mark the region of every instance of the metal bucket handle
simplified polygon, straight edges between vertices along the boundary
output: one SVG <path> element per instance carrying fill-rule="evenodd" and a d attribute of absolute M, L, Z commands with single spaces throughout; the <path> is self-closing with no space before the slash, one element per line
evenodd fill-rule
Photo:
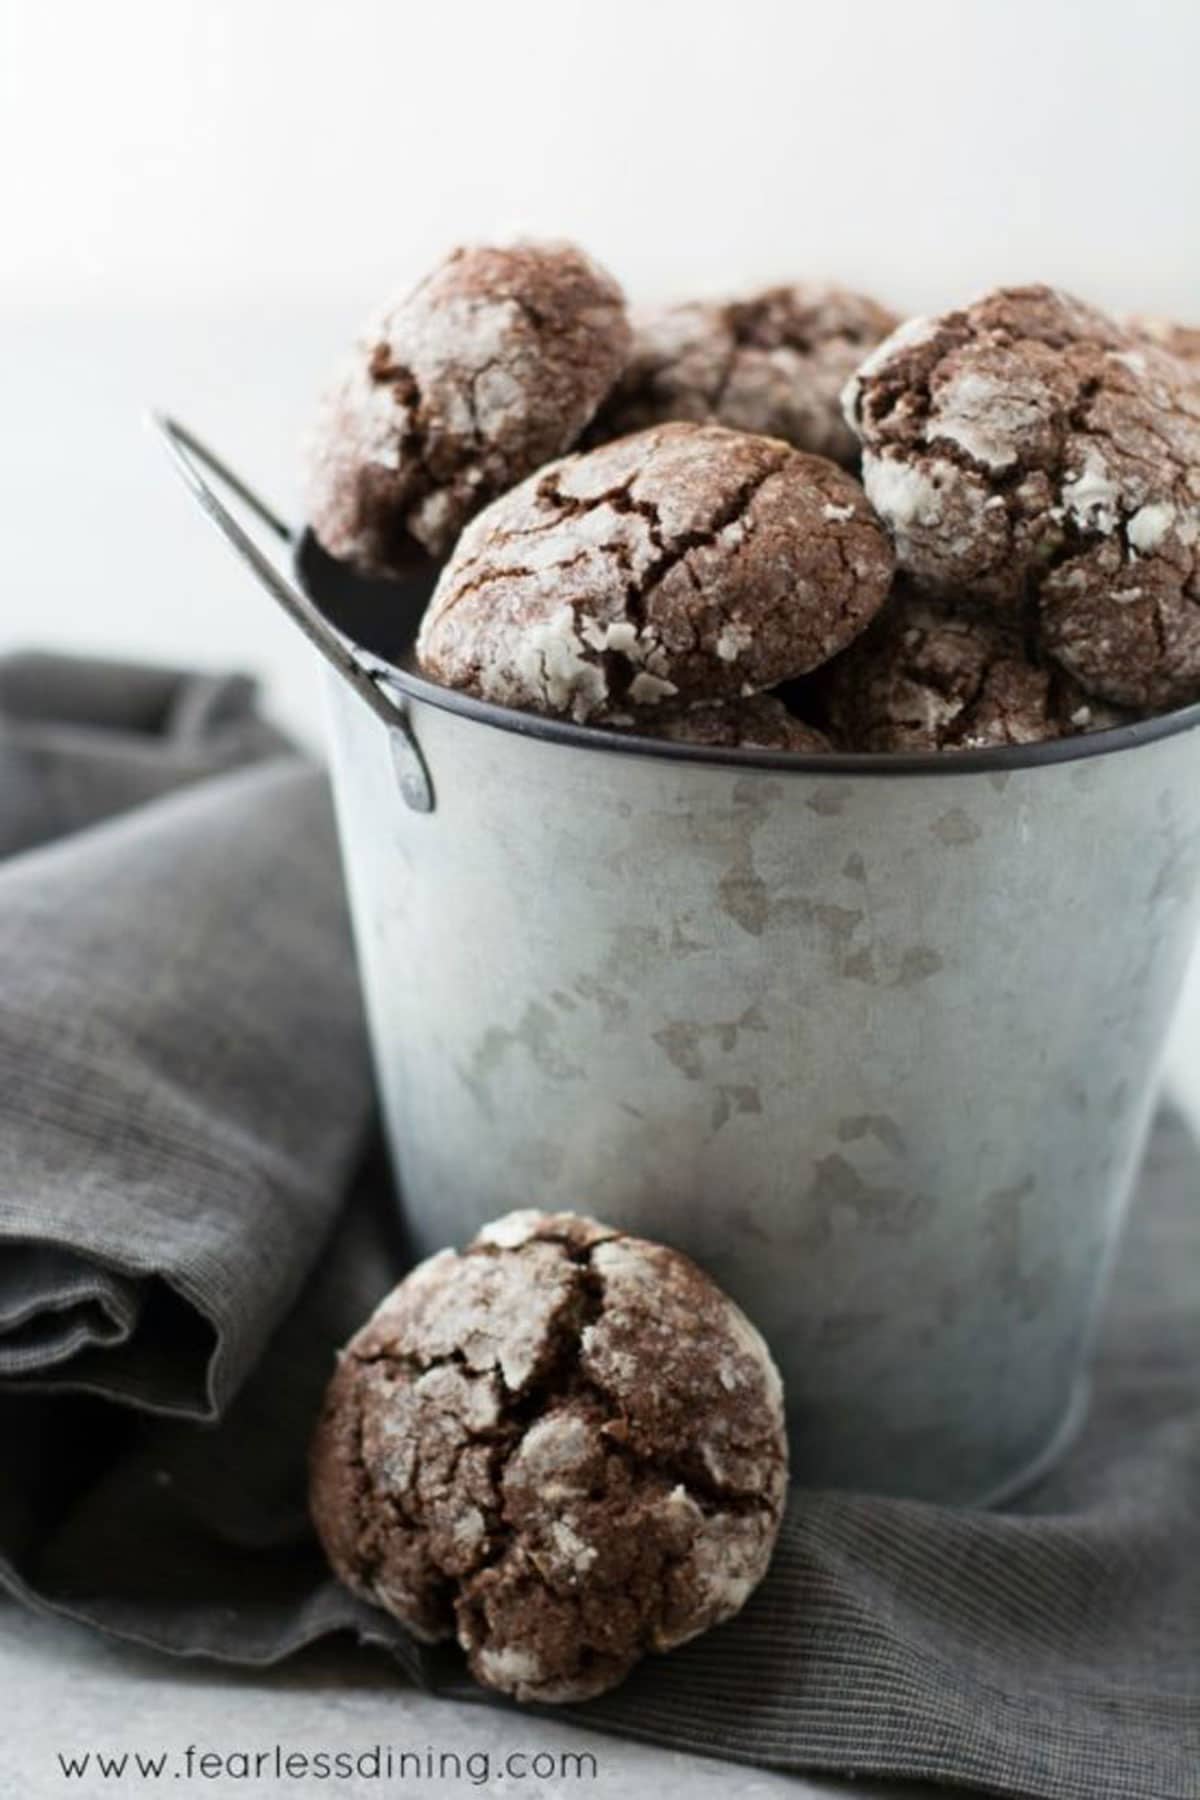
<path fill-rule="evenodd" d="M 250 536 L 206 476 L 210 475 L 284 546 L 292 547 L 295 537 L 288 525 L 212 451 L 169 414 L 155 412 L 150 415 L 189 491 L 237 555 L 327 661 L 388 728 L 397 777 L 405 803 L 414 811 L 431 813 L 435 803 L 431 777 L 410 726 L 403 697 L 389 679 L 387 666 L 369 657 L 332 626 L 285 571 Z"/>

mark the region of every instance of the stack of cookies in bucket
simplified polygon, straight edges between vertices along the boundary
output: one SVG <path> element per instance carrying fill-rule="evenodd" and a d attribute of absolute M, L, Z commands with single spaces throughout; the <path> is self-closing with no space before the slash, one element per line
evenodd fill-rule
<path fill-rule="evenodd" d="M 903 321 L 863 294 L 800 282 L 735 300 L 686 302 L 631 316 L 618 284 L 579 249 L 559 242 L 457 250 L 367 331 L 326 402 L 312 447 L 309 520 L 326 551 L 365 574 L 402 578 L 420 558 L 443 565 L 417 641 L 419 663 L 431 680 L 494 703 L 676 742 L 795 751 L 939 751 L 1031 743 L 1100 730 L 1200 700 L 1200 333 L 1156 319 L 1116 320 L 1050 286 L 1000 288 L 956 311 Z"/>
<path fill-rule="evenodd" d="M 932 753 L 1070 738 L 1200 700 L 1200 342 L 1181 328 L 1138 318 L 1120 323 L 1047 286 L 1002 289 L 940 317 L 902 321 L 872 299 L 831 286 L 784 285 L 739 300 L 683 302 L 632 319 L 617 283 L 570 244 L 457 250 L 367 332 L 327 400 L 313 446 L 308 516 L 326 552 L 380 584 L 381 607 L 416 567 L 441 569 L 415 647 L 430 680 L 494 705 L 686 745 L 793 753 Z M 415 1268 L 342 1350 L 311 1445 L 311 1512 L 334 1574 L 425 1642 L 458 1641 L 477 1680 L 524 1702 L 575 1703 L 612 1689 L 648 1654 L 668 1652 L 738 1614 L 765 1575 L 785 1512 L 788 1462 L 783 1386 L 764 1339 L 713 1279 L 673 1248 L 558 1208 L 509 1214 Z"/>

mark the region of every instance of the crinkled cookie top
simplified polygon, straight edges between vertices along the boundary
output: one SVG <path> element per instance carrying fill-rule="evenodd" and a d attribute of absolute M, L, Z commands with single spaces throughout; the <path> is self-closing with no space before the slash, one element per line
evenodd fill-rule
<path fill-rule="evenodd" d="M 634 318 L 634 347 L 626 370 L 592 428 L 594 442 L 671 419 L 721 423 L 737 429 L 780 438 L 801 449 L 850 465 L 857 461 L 858 443 L 841 415 L 841 389 L 868 350 L 895 328 L 896 317 L 869 297 L 834 286 L 802 283 L 774 287 L 741 300 L 692 302 L 646 310 Z"/>
<path fill-rule="evenodd" d="M 891 583 L 891 547 L 857 483 L 836 466 L 774 440 L 711 426 L 681 423 L 656 427 L 550 466 L 495 502 L 464 533 L 429 605 L 417 643 L 421 666 L 436 681 L 506 705 L 587 720 L 661 705 L 747 696 L 813 668 L 845 646 L 879 609 Z"/>
<path fill-rule="evenodd" d="M 388 574 L 403 568 L 417 545 L 436 557 L 448 552 L 466 520 L 494 497 L 576 442 L 628 359 L 631 337 L 623 297 L 618 285 L 579 249 L 564 243 L 524 243 L 505 248 L 459 248 L 379 319 L 362 340 L 323 410 L 313 445 L 308 496 L 310 524 L 327 551 L 366 572 Z"/>
<path fill-rule="evenodd" d="M 635 727 L 640 733 L 667 741 L 716 748 L 756 748 L 809 754 L 828 752 L 832 745 L 820 730 L 796 716 L 775 695 L 759 694 L 744 699 L 701 703 L 685 708 L 667 708 L 638 720 Z"/>
<path fill-rule="evenodd" d="M 1124 321 L 1127 328 L 1134 336 L 1145 340 L 1188 363 L 1200 363 L 1200 327 L 1149 315 L 1132 315 Z"/>
<path fill-rule="evenodd" d="M 997 290 L 963 310 L 906 323 L 870 355 L 845 390 L 846 415 L 863 442 L 863 485 L 894 539 L 899 567 L 928 593 L 967 596 L 1015 614 L 1030 608 L 1043 645 L 1090 693 L 1130 706 L 1168 706 L 1200 698 L 1200 384 L 1183 361 L 1063 293 L 1036 286 Z"/>
<path fill-rule="evenodd" d="M 1123 716 L 1105 704 L 1088 699 L 1074 681 L 1054 665 L 1040 666 L 1027 656 L 1019 632 L 1006 621 L 955 608 L 923 596 L 897 592 L 874 625 L 825 672 L 824 691 L 829 721 L 840 749 L 879 752 L 946 751 L 1032 743 L 1121 724 Z"/>
<path fill-rule="evenodd" d="M 457 1635 L 479 1680 L 529 1701 L 579 1701 L 616 1684 L 645 1651 L 668 1649 L 736 1613 L 766 1571 L 786 1492 L 786 1443 L 779 1378 L 764 1343 L 737 1308 L 684 1255 L 575 1216 L 520 1212 L 494 1222 L 461 1254 L 445 1250 L 411 1272 L 342 1353 L 312 1450 L 312 1513 L 334 1569 L 351 1588 L 428 1640 Z"/>

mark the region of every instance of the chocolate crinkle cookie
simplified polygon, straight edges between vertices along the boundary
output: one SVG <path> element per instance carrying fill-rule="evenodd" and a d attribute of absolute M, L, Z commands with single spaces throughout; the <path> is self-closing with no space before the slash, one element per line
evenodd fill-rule
<path fill-rule="evenodd" d="M 703 703 L 686 708 L 667 708 L 656 714 L 629 719 L 628 730 L 675 743 L 692 744 L 713 748 L 759 748 L 811 754 L 827 752 L 832 748 L 824 733 L 794 715 L 777 697 L 762 694 L 738 700 Z"/>
<path fill-rule="evenodd" d="M 947 751 L 1033 743 L 1122 724 L 1126 714 L 1088 698 L 1071 678 L 1056 666 L 1038 666 L 1027 656 L 1018 631 L 1011 625 L 911 593 L 898 592 L 871 628 L 823 673 L 822 684 L 829 723 L 840 748 L 877 752 Z"/>
<path fill-rule="evenodd" d="M 1157 709 L 1200 698 L 1200 383 L 1182 360 L 1063 293 L 1043 286 L 997 290 L 963 310 L 905 324 L 870 355 L 846 389 L 847 416 L 862 440 L 865 489 L 893 536 L 899 567 L 927 592 L 949 598 L 961 593 L 1033 624 L 1045 649 L 1091 693 L 1120 705 Z"/>
<path fill-rule="evenodd" d="M 1146 315 L 1132 315 L 1124 322 L 1132 334 L 1150 342 L 1187 363 L 1200 364 L 1200 326 L 1184 324 L 1163 318 Z"/>
<path fill-rule="evenodd" d="M 840 402 L 842 388 L 867 351 L 896 327 L 896 317 L 869 297 L 832 286 L 796 284 L 773 287 L 748 299 L 685 303 L 648 310 L 635 319 L 633 351 L 625 372 L 592 429 L 594 442 L 672 419 L 720 423 L 741 430 L 780 438 L 800 448 L 852 466 L 858 459 L 858 443 L 843 419 Z"/>
<path fill-rule="evenodd" d="M 312 1448 L 312 1514 L 331 1562 L 342 1581 L 427 1641 L 457 1636 L 479 1681 L 528 1701 L 584 1700 L 617 1684 L 644 1653 L 672 1648 L 736 1613 L 762 1578 L 779 1528 L 786 1490 L 786 1448 L 780 1380 L 762 1339 L 737 1309 L 686 1256 L 573 1215 L 517 1212 L 484 1229 L 463 1254 L 445 1250 L 415 1269 L 342 1352 Z"/>
<path fill-rule="evenodd" d="M 327 552 L 367 573 L 387 575 L 401 570 L 419 548 L 438 558 L 448 552 L 466 521 L 493 497 L 575 443 L 627 361 L 631 338 L 623 297 L 616 283 L 579 249 L 564 243 L 525 243 L 506 248 L 459 248 L 382 316 L 361 342 L 324 407 L 312 448 L 308 498 L 310 525 Z"/>
<path fill-rule="evenodd" d="M 422 624 L 417 647 L 422 668 L 437 682 L 513 707 L 594 720 L 649 707 L 747 696 L 814 668 L 846 645 L 867 623 L 885 599 L 894 566 L 890 544 L 857 483 L 833 464 L 772 440 L 709 425 L 661 425 L 550 466 L 498 500 L 467 528 L 442 575 Z"/>

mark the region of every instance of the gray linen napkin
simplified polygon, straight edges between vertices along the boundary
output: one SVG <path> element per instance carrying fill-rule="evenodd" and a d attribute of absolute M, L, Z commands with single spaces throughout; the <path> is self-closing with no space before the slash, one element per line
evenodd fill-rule
<path fill-rule="evenodd" d="M 369 1077 L 324 779 L 257 718 L 247 681 L 24 656 L 0 667 L 0 885 L 0 1383 L 89 1389 L 161 1412 L 212 1420 L 223 1410 L 296 1293 L 336 1215 L 348 1161 L 357 1155 L 369 1106 Z"/>
<path fill-rule="evenodd" d="M 33 848 L 0 863 L 0 1582 L 21 1599 L 164 1651 L 261 1664 L 335 1631 L 386 1647 L 413 1680 L 456 1697 L 481 1698 L 452 1650 L 424 1650 L 329 1579 L 308 1528 L 303 1495 L 305 1441 L 334 1350 L 405 1266 L 396 1204 L 368 1125 L 369 1083 L 324 784 L 298 759 L 277 757 L 201 780 L 206 753 L 216 771 L 274 748 L 247 735 L 234 753 L 223 733 L 247 730 L 246 700 L 210 714 L 184 756 L 172 732 L 178 709 L 146 708 L 129 788 L 117 776 L 131 722 L 113 697 L 124 673 L 82 670 L 70 726 L 40 725 L 44 750 L 61 731 L 72 763 L 72 805 L 46 824 L 0 747 L 0 785 Z M 738 1621 L 666 1658 L 650 1658 L 623 1688 L 574 1715 L 631 1737 L 762 1765 L 932 1779 L 1045 1800 L 1198 1800 L 1200 1778 L 1200 1157 L 1181 1122 L 1164 1118 L 1155 1133 L 1097 1360 L 1095 1403 L 1084 1434 L 1060 1467 L 1004 1515 L 796 1489 L 771 1574 Z M 86 763 L 93 744 L 100 778 L 89 795 Z"/>

